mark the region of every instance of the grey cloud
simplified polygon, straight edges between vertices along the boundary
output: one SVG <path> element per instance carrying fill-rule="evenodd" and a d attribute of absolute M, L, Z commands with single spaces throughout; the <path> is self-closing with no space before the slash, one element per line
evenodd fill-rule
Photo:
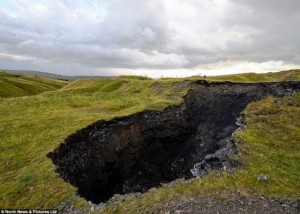
<path fill-rule="evenodd" d="M 217 8 L 218 1 L 183 1 L 179 0 L 169 1 L 147 0 L 143 1 L 135 0 L 122 1 L 118 0 L 111 0 L 75 1 L 65 0 L 60 2 L 42 0 L 36 3 L 36 1 L 17 1 L 4 1 L 0 11 L 0 52 L 20 56 L 32 57 L 33 61 L 25 62 L 1 59 L 1 65 L 8 68 L 17 67 L 28 67 L 48 71 L 60 69 L 68 72 L 72 69 L 83 73 L 87 70 L 103 72 L 103 70 L 116 68 L 133 69 L 144 68 L 155 69 L 193 68 L 203 64 L 215 63 L 222 60 L 240 60 L 258 62 L 273 60 L 283 61 L 287 63 L 300 63 L 300 31 L 297 26 L 300 21 L 300 0 L 265 0 L 230 0 Z"/>
<path fill-rule="evenodd" d="M 257 0 L 233 0 L 234 3 L 247 5 L 250 7 L 255 11 L 257 11 L 268 14 L 270 13 L 279 14 L 285 14 L 289 15 L 295 13 L 299 13 L 300 3 L 299 1 L 295 0 L 263 0 L 265 1 Z"/>
<path fill-rule="evenodd" d="M 235 41 L 230 41 L 228 45 L 230 48 L 226 52 L 228 55 L 233 54 L 237 54 L 241 57 L 257 61 L 270 60 L 282 60 L 290 62 L 300 63 L 297 59 L 293 60 L 294 56 L 300 51 L 300 39 L 299 41 L 300 31 L 297 27 L 297 23 L 300 23 L 300 1 L 294 0 L 289 0 L 285 1 L 279 0 L 268 0 L 264 1 L 254 0 L 245 0 L 239 1 L 235 0 L 232 2 L 236 3 L 237 8 L 246 11 L 246 15 L 228 17 L 228 19 L 224 20 L 224 25 L 233 26 L 247 26 L 252 28 L 257 31 L 249 36 L 250 43 L 245 45 L 236 44 Z"/>

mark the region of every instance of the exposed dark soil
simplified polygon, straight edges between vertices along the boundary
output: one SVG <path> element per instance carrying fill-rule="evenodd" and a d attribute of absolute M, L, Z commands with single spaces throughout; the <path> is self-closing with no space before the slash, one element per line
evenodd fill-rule
<path fill-rule="evenodd" d="M 99 121 L 85 128 L 70 136 L 56 149 L 48 155 L 56 166 L 58 172 L 63 179 L 78 188 L 78 192 L 81 196 L 94 203 L 106 201 L 116 193 L 121 194 L 132 192 L 144 192 L 153 187 L 183 177 L 202 176 L 208 168 L 219 169 L 235 164 L 228 157 L 236 149 L 231 137 L 233 132 L 241 126 L 241 120 L 236 121 L 249 102 L 259 100 L 268 95 L 280 96 L 289 95 L 300 88 L 299 82 L 265 83 L 244 84 L 240 83 L 208 83 L 204 81 L 198 81 L 184 98 L 184 102 L 179 106 L 169 107 L 162 111 L 145 111 L 128 116 L 114 119 L 109 121 Z"/>

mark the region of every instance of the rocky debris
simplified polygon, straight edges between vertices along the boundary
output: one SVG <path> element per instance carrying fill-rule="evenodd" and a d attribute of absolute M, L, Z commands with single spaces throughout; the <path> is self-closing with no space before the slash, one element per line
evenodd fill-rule
<path fill-rule="evenodd" d="M 267 181 L 269 178 L 267 175 L 261 174 L 259 175 L 258 175 L 256 180 L 258 181 L 263 180 L 263 181 Z"/>
<path fill-rule="evenodd" d="M 173 92 L 180 91 L 185 88 L 186 88 L 191 85 L 192 85 L 193 82 L 189 80 L 183 80 L 185 81 L 181 81 L 175 84 L 174 88 L 171 90 L 175 91 Z"/>
<path fill-rule="evenodd" d="M 286 96 L 290 96 L 289 97 L 293 95 L 293 89 L 289 88 L 290 89 L 287 89 L 284 95 Z"/>
<path fill-rule="evenodd" d="M 237 193 L 230 193 L 224 198 L 217 198 L 209 196 L 201 198 L 187 197 L 182 197 L 178 199 L 171 201 L 167 203 L 159 210 L 153 213 L 160 214 L 175 214 L 179 209 L 181 214 L 199 214 L 197 213 L 206 214 L 224 214 L 243 213 L 272 214 L 285 213 L 292 214 L 296 214 L 300 213 L 300 207 L 299 201 L 279 201 L 273 198 L 269 197 L 260 196 L 253 194 L 243 196 Z"/>
<path fill-rule="evenodd" d="M 193 168 L 193 169 L 190 170 L 193 176 L 196 177 L 202 177 L 208 173 L 210 169 L 221 170 L 225 170 L 225 171 L 230 168 L 233 168 L 239 165 L 238 163 L 230 159 L 231 155 L 237 152 L 237 149 L 235 145 L 235 139 L 234 137 L 237 132 L 239 132 L 243 131 L 246 127 L 243 116 L 239 116 L 241 117 L 238 117 L 235 123 L 238 127 L 232 134 L 230 138 L 225 141 L 227 142 L 226 146 L 216 151 L 215 153 L 206 155 L 202 161 L 195 164 Z"/>
<path fill-rule="evenodd" d="M 65 205 L 60 205 L 58 208 L 58 213 L 69 214 L 84 214 L 87 213 L 82 210 L 72 205 L 68 204 L 63 204 Z"/>
<path fill-rule="evenodd" d="M 233 132 L 232 136 L 233 136 L 238 132 L 240 132 L 246 129 L 246 125 L 245 120 L 243 115 L 241 115 L 241 116 L 237 118 L 236 122 L 235 124 L 239 127 Z"/>
<path fill-rule="evenodd" d="M 193 169 L 190 170 L 193 176 L 196 177 L 202 177 L 207 174 L 210 170 L 214 169 L 215 170 L 226 170 L 230 168 L 233 168 L 239 164 L 230 159 L 230 155 L 236 152 L 236 148 L 233 143 L 234 141 L 231 139 L 226 141 L 228 142 L 228 143 L 226 147 L 223 148 L 216 151 L 215 153 L 206 155 L 202 161 L 195 164 L 193 168 Z"/>
<path fill-rule="evenodd" d="M 269 95 L 280 96 L 290 94 L 289 89 L 293 91 L 300 89 L 300 82 L 262 83 L 255 83 L 247 84 L 224 82 L 226 83 L 209 83 L 202 80 L 195 83 L 189 93 L 184 97 L 184 101 L 181 105 L 168 107 L 162 111 L 152 111 L 148 110 L 128 116 L 114 119 L 109 121 L 98 121 L 66 138 L 65 142 L 48 155 L 56 166 L 56 170 L 64 180 L 78 188 L 79 195 L 94 203 L 107 201 L 115 194 L 123 194 L 135 192 L 144 192 L 152 188 L 179 178 L 190 178 L 194 176 L 201 176 L 211 170 L 229 169 L 234 164 L 229 157 L 235 151 L 234 132 L 244 130 L 245 125 L 240 115 L 249 102 L 257 101 Z"/>
<path fill-rule="evenodd" d="M 116 202 L 114 203 L 113 212 L 116 212 L 118 208 L 118 203 Z"/>
<path fill-rule="evenodd" d="M 71 214 L 84 214 L 85 212 L 81 209 L 73 205 L 73 202 L 72 202 L 75 195 L 74 193 L 74 195 L 66 199 L 64 202 L 60 203 L 58 207 L 57 206 L 58 213 Z"/>

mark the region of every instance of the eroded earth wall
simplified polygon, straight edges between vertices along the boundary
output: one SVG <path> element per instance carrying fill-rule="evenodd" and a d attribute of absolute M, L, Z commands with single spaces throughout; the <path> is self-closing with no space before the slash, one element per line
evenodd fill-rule
<path fill-rule="evenodd" d="M 205 158 L 210 158 L 214 167 L 223 167 L 224 158 L 210 155 L 222 150 L 227 151 L 228 143 L 232 134 L 240 126 L 236 122 L 241 113 L 249 102 L 257 101 L 269 95 L 278 96 L 289 96 L 300 88 L 299 82 L 261 83 L 246 84 L 225 82 L 221 83 L 208 83 L 204 81 L 195 82 L 181 105 L 168 107 L 162 111 L 145 111 L 128 116 L 114 119 L 109 121 L 99 121 L 69 136 L 61 145 L 48 155 L 56 166 L 59 174 L 63 179 L 78 188 L 78 193 L 83 197 L 95 203 L 107 200 L 115 194 L 120 194 L 132 192 L 144 192 L 153 187 L 183 177 L 188 178 L 193 176 L 190 170 L 195 168 L 195 164 L 203 162 Z M 221 157 L 225 155 L 219 152 Z"/>

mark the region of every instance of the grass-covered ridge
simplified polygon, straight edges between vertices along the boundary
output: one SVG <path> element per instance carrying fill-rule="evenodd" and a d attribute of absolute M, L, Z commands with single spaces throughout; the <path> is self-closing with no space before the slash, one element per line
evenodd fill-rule
<path fill-rule="evenodd" d="M 189 82 L 175 79 L 154 80 L 125 77 L 113 79 L 100 79 L 78 80 L 56 91 L 51 91 L 28 97 L 0 98 L 0 208 L 53 208 L 75 194 L 75 189 L 58 177 L 54 170 L 54 166 L 46 156 L 47 153 L 55 148 L 70 134 L 100 119 L 108 120 L 115 117 L 127 115 L 147 109 L 162 109 L 166 106 L 181 103 L 181 98 L 189 88 Z M 270 97 L 260 102 L 249 105 L 245 112 L 247 121 L 247 130 L 239 134 L 239 139 L 245 143 L 240 145 L 242 154 L 237 157 L 243 161 L 243 170 L 232 175 L 224 173 L 221 177 L 213 174 L 201 180 L 193 179 L 189 184 L 181 180 L 174 183 L 171 188 L 167 186 L 152 190 L 138 198 L 130 196 L 120 204 L 118 211 L 126 213 L 135 213 L 142 206 L 144 210 L 155 210 L 163 203 L 170 199 L 185 194 L 201 197 L 216 191 L 235 191 L 246 192 L 253 189 L 259 193 L 274 195 L 278 197 L 284 197 L 299 198 L 300 158 L 299 149 L 300 135 L 300 126 L 299 122 L 300 112 L 300 94 L 296 94 L 291 98 L 274 98 Z M 256 176 L 261 173 L 266 174 L 270 179 L 266 182 L 256 182 Z M 71 203 L 84 204 L 83 200 L 76 196 L 74 196 Z M 293 76 L 299 77 L 299 71 L 293 71 Z M 106 211 L 111 212 L 113 206 L 109 206 Z M 271 81 L 279 80 L 274 77 Z M 229 80 L 225 76 L 223 80 Z"/>
<path fill-rule="evenodd" d="M 298 81 L 300 80 L 300 69 L 296 69 L 294 70 L 290 70 L 278 72 L 260 73 L 245 73 L 228 75 L 216 76 L 207 76 L 205 79 L 208 81 L 221 81 L 242 82 L 268 82 L 285 81 L 289 80 Z M 201 76 L 193 76 L 188 78 L 188 79 L 195 80 L 200 78 L 202 79 L 205 77 Z M 165 79 L 173 79 L 171 78 L 162 78 Z"/>
<path fill-rule="evenodd" d="M 67 84 L 67 82 L 62 80 L 52 79 L 34 76 L 28 76 L 12 74 L 0 71 L 0 97 L 15 97 L 24 96 L 35 95 L 41 93 L 41 92 L 57 90 L 57 89 L 61 88 Z"/>
<path fill-rule="evenodd" d="M 252 73 L 236 74 L 232 75 L 216 76 L 208 77 L 208 80 L 215 81 L 223 81 L 242 82 L 264 82 L 283 81 L 290 80 L 299 81 L 300 79 L 300 71 L 299 69 L 297 70 L 292 70 L 277 72 L 262 73 L 260 74 L 256 73 Z"/>

